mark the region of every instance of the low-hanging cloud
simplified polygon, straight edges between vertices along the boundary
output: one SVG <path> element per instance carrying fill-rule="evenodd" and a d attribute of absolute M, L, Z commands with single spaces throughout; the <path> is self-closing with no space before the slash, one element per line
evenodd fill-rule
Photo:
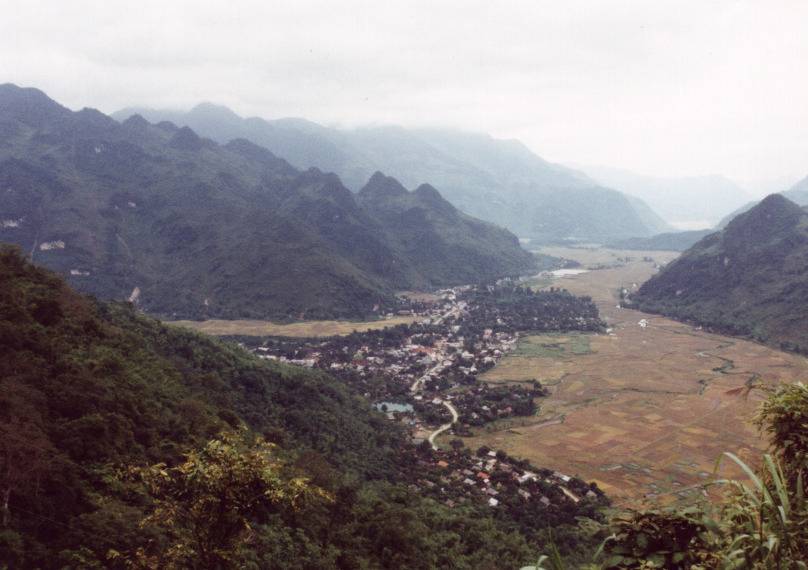
<path fill-rule="evenodd" d="M 229 106 L 241 114 L 267 117 L 300 116 L 333 125 L 389 124 L 450 126 L 522 139 L 538 153 L 555 161 L 602 164 L 666 176 L 721 172 L 737 179 L 802 177 L 808 172 L 808 72 L 808 39 L 802 28 L 808 17 L 808 3 L 797 0 L 770 3 L 727 1 L 630 2 L 626 1 L 426 2 L 319 2 L 83 1 L 60 2 L 0 0 L 0 80 L 38 87 L 74 109 L 90 105 L 108 113 L 128 105 L 186 108 L 206 99 Z"/>

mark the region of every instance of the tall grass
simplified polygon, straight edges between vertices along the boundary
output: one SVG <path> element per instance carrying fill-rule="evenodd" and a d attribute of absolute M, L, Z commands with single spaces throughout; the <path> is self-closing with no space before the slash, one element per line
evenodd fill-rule
<path fill-rule="evenodd" d="M 782 464 L 770 454 L 764 455 L 762 468 L 758 473 L 732 453 L 724 453 L 747 474 L 749 481 L 725 480 L 719 482 L 730 486 L 734 491 L 722 514 L 723 530 L 727 538 L 722 559 L 725 568 L 808 569 L 808 510 L 802 473 L 791 484 Z"/>

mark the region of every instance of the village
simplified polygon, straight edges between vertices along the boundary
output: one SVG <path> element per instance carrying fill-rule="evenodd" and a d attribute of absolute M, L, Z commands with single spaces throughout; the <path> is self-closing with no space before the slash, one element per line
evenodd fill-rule
<path fill-rule="evenodd" d="M 473 456 L 458 438 L 472 435 L 472 430 L 509 417 L 537 415 L 541 398 L 549 394 L 539 379 L 491 386 L 478 377 L 517 347 L 520 337 L 533 332 L 601 331 L 605 328 L 591 299 L 575 296 L 558 289 L 537 292 L 505 280 L 495 285 L 455 287 L 439 291 L 427 302 L 421 299 L 398 311 L 415 316 L 415 323 L 337 337 L 310 339 L 270 337 L 242 337 L 236 340 L 263 359 L 323 370 L 353 386 L 392 421 L 398 422 L 411 436 L 417 466 L 412 483 L 452 506 L 468 500 L 484 501 L 494 509 L 529 502 L 545 509 L 559 503 L 603 499 L 599 490 L 566 475 L 533 469 L 499 452 L 487 450 L 481 456 Z M 449 445 L 441 447 L 437 444 L 437 436 L 454 436 Z"/>
<path fill-rule="evenodd" d="M 484 504 L 491 508 L 507 511 L 508 516 L 517 521 L 526 532 L 563 524 L 574 524 L 577 516 L 598 517 L 598 507 L 608 504 L 608 500 L 596 484 L 587 482 L 553 470 L 532 467 L 529 462 L 510 457 L 506 453 L 482 447 L 473 452 L 464 446 L 461 440 L 453 439 L 447 449 L 435 450 L 424 444 L 409 449 L 410 485 L 421 493 L 443 503 L 451 508 L 468 504 L 476 505 Z"/>
<path fill-rule="evenodd" d="M 567 331 L 574 330 L 595 332 L 604 328 L 590 299 L 573 296 L 561 290 L 538 292 L 508 284 L 494 286 L 460 287 L 438 291 L 432 303 L 420 301 L 411 309 L 418 318 L 415 323 L 325 339 L 308 339 L 244 337 L 237 340 L 262 358 L 326 371 L 350 384 L 390 417 L 406 424 L 414 435 L 416 445 L 431 426 L 443 424 L 453 416 L 445 403 L 451 403 L 462 420 L 456 428 L 478 426 L 507 417 L 534 415 L 537 411 L 535 400 L 547 394 L 539 380 L 494 387 L 478 380 L 478 376 L 495 365 L 503 356 L 516 348 L 520 336 L 529 332 Z"/>

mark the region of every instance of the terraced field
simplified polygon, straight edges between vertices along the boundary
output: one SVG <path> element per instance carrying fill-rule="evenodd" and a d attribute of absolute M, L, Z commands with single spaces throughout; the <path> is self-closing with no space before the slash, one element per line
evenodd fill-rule
<path fill-rule="evenodd" d="M 750 419 L 763 395 L 753 391 L 746 399 L 736 390 L 756 381 L 771 385 L 808 378 L 807 359 L 743 340 L 708 333 L 668 319 L 616 307 L 619 287 L 634 288 L 654 273 L 654 262 L 641 260 L 646 256 L 663 263 L 677 254 L 662 252 L 637 253 L 553 248 L 542 253 L 576 259 L 589 266 L 610 267 L 556 280 L 554 286 L 562 286 L 574 293 L 592 296 L 611 330 L 609 334 L 582 336 L 543 335 L 525 338 L 517 349 L 483 377 L 490 382 L 517 382 L 536 378 L 551 387 L 552 395 L 540 401 L 542 408 L 538 416 L 527 421 L 499 424 L 467 441 L 468 446 L 488 445 L 582 478 L 597 481 L 620 506 L 686 501 L 702 491 L 695 486 L 709 479 L 722 451 L 732 451 L 753 461 L 764 445 Z M 726 462 L 719 473 L 734 473 Z"/>

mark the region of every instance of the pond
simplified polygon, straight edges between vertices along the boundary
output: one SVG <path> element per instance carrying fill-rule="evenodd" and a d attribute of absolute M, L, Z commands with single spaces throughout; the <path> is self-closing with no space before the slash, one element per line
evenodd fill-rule
<path fill-rule="evenodd" d="M 555 277 L 564 277 L 576 275 L 588 272 L 588 269 L 560 269 L 550 272 Z"/>
<path fill-rule="evenodd" d="M 382 407 L 386 405 L 386 412 L 411 412 L 414 410 L 412 405 L 408 404 L 404 404 L 389 402 L 380 402 L 373 405 L 377 410 L 384 411 Z"/>

